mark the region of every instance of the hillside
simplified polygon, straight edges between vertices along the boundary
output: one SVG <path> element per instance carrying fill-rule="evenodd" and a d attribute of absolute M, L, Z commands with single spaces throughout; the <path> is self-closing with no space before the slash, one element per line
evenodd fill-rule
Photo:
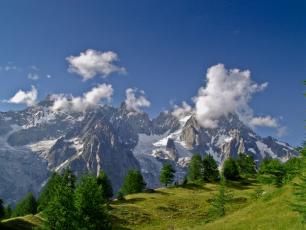
<path fill-rule="evenodd" d="M 225 217 L 218 218 L 212 214 L 210 200 L 218 190 L 218 184 L 206 184 L 202 186 L 196 186 L 190 185 L 183 187 L 176 187 L 164 189 L 158 189 L 151 193 L 142 193 L 127 196 L 125 201 L 115 201 L 111 204 L 114 229 L 151 229 L 149 230 L 159 229 L 225 229 L 306 229 L 301 223 L 299 215 L 290 209 L 289 204 L 292 197 L 292 185 L 288 184 L 281 188 L 277 188 L 272 185 L 260 185 L 251 181 L 245 181 L 241 182 L 231 182 L 227 185 L 233 196 L 232 200 L 228 205 Z M 42 222 L 39 216 L 30 216 L 3 221 L 5 226 L 10 226 L 10 229 L 31 229 L 31 224 L 36 225 Z M 27 224 L 20 224 L 20 222 L 27 220 Z M 257 198 L 255 196 L 256 193 L 262 194 Z M 262 191 L 258 192 L 260 188 Z"/>

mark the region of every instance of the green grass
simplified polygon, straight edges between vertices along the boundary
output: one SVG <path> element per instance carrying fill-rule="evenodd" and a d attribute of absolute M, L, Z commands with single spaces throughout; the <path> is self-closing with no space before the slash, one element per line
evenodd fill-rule
<path fill-rule="evenodd" d="M 233 199 L 227 206 L 226 215 L 220 218 L 213 214 L 210 201 L 218 191 L 218 184 L 190 185 L 183 187 L 176 187 L 164 189 L 158 189 L 153 193 L 144 193 L 128 195 L 125 201 L 114 201 L 111 205 L 111 212 L 115 230 L 140 229 L 146 229 L 150 230 L 159 229 L 172 230 L 170 229 L 203 230 L 208 229 L 219 230 L 260 229 L 288 229 L 301 230 L 306 229 L 301 223 L 300 215 L 292 211 L 289 204 L 292 198 L 292 185 L 286 185 L 281 188 L 277 188 L 271 185 L 260 185 L 253 181 L 228 182 L 228 186 L 233 194 Z M 14 228 L 7 229 L 32 229 L 32 227 L 40 225 L 42 222 L 41 217 L 29 215 L 24 217 L 5 220 L 3 224 Z M 259 191 L 259 187 L 263 193 L 261 196 L 257 197 L 255 195 Z"/>

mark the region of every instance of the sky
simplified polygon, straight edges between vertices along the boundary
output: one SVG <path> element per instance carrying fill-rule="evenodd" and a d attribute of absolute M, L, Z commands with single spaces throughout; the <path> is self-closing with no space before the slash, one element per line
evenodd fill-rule
<path fill-rule="evenodd" d="M 122 101 L 126 101 L 131 109 L 148 112 L 153 119 L 160 111 L 172 109 L 194 110 L 204 127 L 212 127 L 217 125 L 217 117 L 239 109 L 243 119 L 262 136 L 272 135 L 293 145 L 299 145 L 304 138 L 305 100 L 303 96 L 304 88 L 302 83 L 306 76 L 306 2 L 302 0 L 268 1 L 175 0 L 133 0 L 129 1 L 105 0 L 74 1 L 62 0 L 47 1 L 43 0 L 2 0 L 0 4 L 0 111 L 23 109 L 36 103 L 52 93 L 58 102 L 54 109 L 79 109 L 99 103 L 108 103 L 119 106 Z M 66 97 L 67 93 L 73 95 L 73 102 L 67 102 Z"/>

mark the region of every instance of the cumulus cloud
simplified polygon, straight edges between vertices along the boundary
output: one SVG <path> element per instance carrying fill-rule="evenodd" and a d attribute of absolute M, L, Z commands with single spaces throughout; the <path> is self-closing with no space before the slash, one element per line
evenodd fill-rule
<path fill-rule="evenodd" d="M 245 111 L 250 111 L 248 104 L 253 94 L 263 90 L 267 87 L 267 83 L 261 84 L 254 83 L 251 79 L 249 70 L 243 70 L 235 69 L 227 70 L 222 63 L 209 68 L 206 77 L 207 81 L 206 86 L 200 88 L 196 97 L 194 97 L 196 117 L 202 126 L 208 128 L 215 128 L 218 124 L 218 119 L 222 116 L 226 116 L 231 113 Z"/>
<path fill-rule="evenodd" d="M 11 98 L 7 101 L 5 101 L 9 103 L 20 104 L 26 104 L 27 106 L 31 106 L 36 104 L 37 97 L 38 93 L 37 89 L 33 86 L 31 86 L 31 90 L 30 91 L 26 91 L 20 90 Z"/>
<path fill-rule="evenodd" d="M 110 100 L 113 94 L 113 90 L 112 85 L 108 84 L 100 84 L 89 91 L 85 93 L 80 97 L 68 96 L 62 95 L 52 95 L 52 98 L 54 101 L 52 108 L 53 111 L 57 111 L 76 112 L 81 112 L 89 108 L 97 106 L 103 99 Z"/>
<path fill-rule="evenodd" d="M 128 88 L 126 91 L 126 96 L 125 103 L 128 110 L 133 111 L 140 112 L 142 107 L 149 107 L 151 103 L 150 102 L 145 96 L 145 92 L 143 90 L 139 91 L 136 89 Z"/>
<path fill-rule="evenodd" d="M 119 59 L 117 54 L 111 51 L 103 52 L 98 51 L 89 49 L 84 52 L 81 52 L 79 56 L 70 56 L 66 58 L 69 64 L 68 72 L 79 74 L 83 79 L 85 81 L 90 79 L 97 75 L 100 75 L 105 78 L 106 77 L 113 73 L 125 73 L 126 71 L 124 67 L 120 67 L 115 64 Z"/>
<path fill-rule="evenodd" d="M 39 75 L 35 73 L 29 73 L 27 77 L 28 79 L 33 80 L 35 81 L 39 79 Z"/>
<path fill-rule="evenodd" d="M 183 101 L 181 106 L 175 105 L 174 106 L 174 110 L 173 108 L 172 115 L 173 115 L 178 118 L 181 118 L 187 114 L 191 113 L 193 110 L 192 108 L 187 102 Z"/>

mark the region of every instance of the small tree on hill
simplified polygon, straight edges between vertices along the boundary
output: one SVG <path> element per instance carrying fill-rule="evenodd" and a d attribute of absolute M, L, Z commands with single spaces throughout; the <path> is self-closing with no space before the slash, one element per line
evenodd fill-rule
<path fill-rule="evenodd" d="M 16 206 L 15 210 L 14 211 L 14 216 L 23 216 L 29 214 L 36 214 L 37 212 L 37 202 L 33 194 L 31 192 L 27 194 L 24 199 L 19 202 Z"/>
<path fill-rule="evenodd" d="M 85 175 L 81 178 L 80 182 L 77 186 L 75 193 L 75 205 L 77 213 L 78 225 L 78 229 L 89 229 L 87 230 L 96 229 L 110 229 L 110 223 L 108 220 L 108 216 L 106 208 L 106 200 L 103 195 L 102 187 L 98 185 L 96 178 L 92 175 Z"/>
<path fill-rule="evenodd" d="M 169 164 L 165 164 L 162 168 L 160 174 L 160 182 L 166 186 L 166 187 L 173 182 L 174 177 L 175 173 L 175 171 L 171 165 Z"/>
<path fill-rule="evenodd" d="M 188 168 L 188 172 L 187 176 L 188 182 L 197 182 L 202 181 L 202 160 L 200 155 L 198 154 L 194 154 L 196 155 L 193 155 L 189 164 Z"/>
<path fill-rule="evenodd" d="M 97 178 L 97 184 L 101 187 L 103 198 L 107 201 L 108 201 L 112 198 L 113 194 L 113 191 L 111 183 L 106 174 L 104 171 L 100 171 L 99 176 Z"/>
<path fill-rule="evenodd" d="M 284 181 L 283 181 L 286 175 L 286 170 L 285 165 L 281 163 L 278 159 L 266 159 L 264 160 L 263 160 L 260 166 L 258 178 L 261 182 L 266 183 L 272 183 L 278 186 L 280 186 L 282 185 Z"/>
<path fill-rule="evenodd" d="M 127 194 L 139 193 L 143 191 L 146 185 L 144 181 L 143 177 L 140 171 L 138 170 L 130 170 L 126 176 L 124 180 L 123 184 L 120 190 L 122 193 L 126 195 Z"/>
<path fill-rule="evenodd" d="M 227 203 L 232 199 L 232 195 L 230 191 L 226 188 L 225 181 L 225 180 L 222 176 L 221 181 L 219 186 L 219 190 L 215 197 L 214 197 L 212 201 L 213 211 L 217 216 L 224 216 L 226 213 L 226 203 Z"/>
<path fill-rule="evenodd" d="M 214 159 L 210 154 L 209 154 L 204 157 L 202 162 L 203 168 L 203 180 L 209 182 L 217 181 L 219 178 L 220 177 L 217 163 Z"/>
<path fill-rule="evenodd" d="M 241 175 L 252 175 L 256 174 L 256 165 L 253 156 L 248 155 L 243 153 L 239 153 L 238 157 L 237 162 L 239 169 Z"/>
<path fill-rule="evenodd" d="M 223 166 L 223 176 L 226 178 L 224 179 L 235 180 L 239 179 L 239 170 L 238 166 L 236 162 L 233 158 L 229 158 L 225 160 Z"/>

